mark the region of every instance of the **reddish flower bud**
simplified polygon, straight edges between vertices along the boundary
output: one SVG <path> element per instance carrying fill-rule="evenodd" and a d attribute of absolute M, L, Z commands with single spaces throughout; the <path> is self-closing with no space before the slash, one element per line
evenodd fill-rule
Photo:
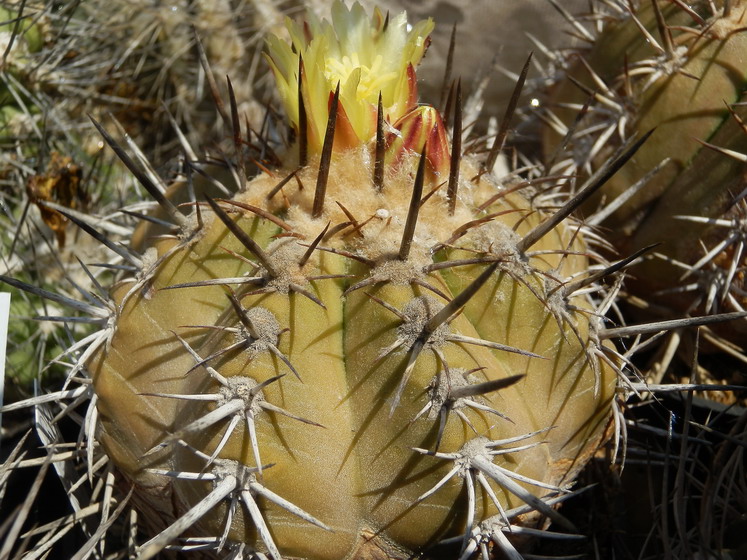
<path fill-rule="evenodd" d="M 450 160 L 449 145 L 445 127 L 440 114 L 433 106 L 423 105 L 415 108 L 395 122 L 387 137 L 387 164 L 393 166 L 399 166 L 409 158 L 405 157 L 411 154 L 420 154 L 426 147 L 427 171 L 429 179 L 436 182 L 444 181 L 448 176 Z"/>

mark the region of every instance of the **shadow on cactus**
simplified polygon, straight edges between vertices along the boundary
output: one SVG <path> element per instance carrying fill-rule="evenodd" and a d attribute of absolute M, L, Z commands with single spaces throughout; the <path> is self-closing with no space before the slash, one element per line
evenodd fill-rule
<path fill-rule="evenodd" d="M 550 523 L 572 533 L 575 527 L 556 508 L 570 494 L 576 475 L 611 432 L 618 360 L 601 321 L 616 291 L 605 292 L 598 280 L 627 266 L 636 256 L 609 266 L 598 260 L 585 227 L 568 217 L 635 153 L 645 136 L 594 175 L 576 196 L 560 207 L 527 177 L 496 178 L 460 146 L 469 131 L 462 123 L 461 84 L 453 84 L 451 117 L 445 122 L 438 108 L 417 104 L 415 67 L 426 51 L 432 21 L 409 27 L 404 14 L 392 17 L 335 2 L 331 23 L 309 17 L 301 24 L 287 22 L 292 47 L 272 37 L 266 53 L 297 142 L 278 156 L 283 163 L 249 179 L 245 170 L 250 159 L 274 159 L 267 137 L 255 144 L 243 122 L 229 81 L 229 107 L 218 106 L 232 132 L 235 157 L 211 166 L 186 158 L 183 177 L 168 189 L 155 174 L 137 164 L 97 122 L 100 133 L 160 205 L 157 215 L 144 217 L 130 248 L 111 240 L 87 222 L 68 213 L 68 218 L 112 251 L 123 278 L 109 291 L 100 287 L 82 303 L 66 297 L 56 300 L 99 317 L 104 328 L 78 343 L 66 386 L 56 399 L 91 399 L 81 426 L 90 476 L 108 464 L 110 494 L 114 471 L 137 513 L 137 525 L 148 538 L 132 544 L 138 558 L 152 558 L 164 550 L 263 558 L 408 558 L 413 552 L 467 558 L 495 546 L 514 559 L 525 535 Z M 112 510 L 107 495 L 100 527 L 87 545 L 94 548 L 127 502 Z M 5 282 L 34 292 L 28 285 L 3 276 Z M 174 204 L 179 189 L 189 202 Z"/>

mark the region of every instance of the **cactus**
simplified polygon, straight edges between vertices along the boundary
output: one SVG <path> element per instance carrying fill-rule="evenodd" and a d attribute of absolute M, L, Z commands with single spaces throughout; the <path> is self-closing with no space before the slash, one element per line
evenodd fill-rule
<path fill-rule="evenodd" d="M 587 13 L 576 16 L 566 15 L 580 41 L 574 49 L 551 52 L 551 89 L 537 95 L 539 111 L 533 111 L 549 125 L 543 128 L 543 160 L 548 173 L 567 174 L 580 180 L 595 172 L 625 141 L 651 133 L 643 147 L 582 209 L 587 225 L 600 227 L 600 234 L 614 244 L 613 250 L 622 254 L 648 248 L 649 255 L 633 268 L 619 301 L 627 320 L 705 315 L 734 317 L 733 322 L 692 331 L 673 332 L 631 343 L 628 353 L 646 382 L 688 384 L 695 395 L 683 398 L 684 408 L 675 399 L 629 411 L 628 455 L 671 454 L 671 447 L 642 436 L 640 420 L 648 423 L 657 416 L 705 419 L 710 434 L 724 431 L 724 426 L 712 421 L 714 410 L 721 410 L 723 405 L 744 405 L 745 357 L 743 182 L 745 143 L 743 106 L 745 37 L 743 2 L 591 2 Z M 738 532 L 726 509 L 743 511 L 745 497 L 741 463 L 745 457 L 722 447 L 716 454 L 702 453 L 686 442 L 677 446 L 680 459 L 674 483 L 665 458 L 663 473 L 646 460 L 643 469 L 653 482 L 650 490 L 662 507 L 652 515 L 634 505 L 641 490 L 638 466 L 626 467 L 621 498 L 608 512 L 625 510 L 626 540 L 640 557 L 723 556 L 736 553 L 740 539 L 723 535 Z M 743 433 L 744 418 L 742 410 L 728 420 L 732 433 Z M 690 472 L 695 483 L 684 482 L 689 459 L 702 466 Z M 634 533 L 656 537 L 635 545 Z M 644 519 L 638 528 L 626 524 L 629 519 Z M 676 513 L 668 521 L 664 504 Z"/>
<path fill-rule="evenodd" d="M 4 53 L 4 72 L 6 72 L 0 85 L 0 130 L 3 138 L 12 134 L 15 129 L 22 128 L 23 115 L 29 100 L 23 93 L 16 91 L 14 84 L 24 81 L 24 69 L 28 65 L 30 58 L 42 48 L 43 36 L 40 25 L 22 17 L 19 12 L 0 6 L 0 43 Z"/>
<path fill-rule="evenodd" d="M 269 57 L 300 144 L 301 169 L 289 167 L 251 179 L 231 200 L 209 200 L 189 219 L 171 209 L 182 231 L 149 250 L 139 277 L 114 290 L 112 305 L 119 310 L 109 341 L 91 367 L 104 449 L 160 515 L 163 530 L 143 547 L 143 556 L 152 556 L 188 527 L 185 518 L 203 517 L 194 533 L 249 542 L 272 557 L 337 558 L 372 547 L 418 549 L 445 535 L 467 533 L 481 520 L 526 503 L 552 518 L 563 519 L 535 496 L 562 492 L 602 438 L 610 408 L 615 369 L 601 358 L 589 300 L 568 290 L 566 279 L 588 270 L 583 242 L 563 225 L 541 233 L 545 218 L 518 194 L 501 192 L 484 176 L 473 185 L 455 175 L 478 175 L 478 170 L 449 157 L 442 121 L 435 110 L 415 106 L 414 65 L 425 50 L 428 21 L 406 33 L 404 16 L 385 20 L 379 11 L 369 20 L 360 6 L 334 5 L 332 24 L 309 20 L 303 28 L 290 23 L 293 51 L 271 38 Z M 448 179 L 455 188 L 424 201 L 422 194 Z M 293 172 L 300 187 L 279 187 L 279 179 Z M 377 189 L 373 174 L 382 158 L 386 174 Z M 376 133 L 385 144 L 384 153 L 374 154 Z M 205 515 L 214 504 L 228 500 L 217 514 Z M 340 84 L 327 109 L 332 83 Z M 459 498 L 467 484 L 467 504 Z"/>
<path fill-rule="evenodd" d="M 627 288 L 645 301 L 655 292 L 659 314 L 668 306 L 670 315 L 744 311 L 744 292 L 739 271 L 743 265 L 740 199 L 744 158 L 738 155 L 747 151 L 741 104 L 746 75 L 743 60 L 747 37 L 742 24 L 747 6 L 741 1 L 713 3 L 642 2 L 637 7 L 614 5 L 616 13 L 607 13 L 590 49 L 564 58 L 564 76 L 551 91 L 545 119 L 555 124 L 545 131 L 545 152 L 557 156 L 562 136 L 572 129 L 571 137 L 565 140 L 570 158 L 554 157 L 555 170 L 590 172 L 604 163 L 624 139 L 654 130 L 650 140 L 615 177 L 610 180 L 584 208 L 591 224 L 609 228 L 609 238 L 623 254 L 659 243 L 655 253 L 639 265 Z M 739 320 L 721 333 L 730 341 L 744 347 L 745 322 Z M 574 126 L 574 114 L 590 95 L 594 98 Z"/>
<path fill-rule="evenodd" d="M 543 208 L 555 202 L 529 190 L 530 182 L 503 184 L 462 151 L 461 92 L 455 87 L 451 136 L 438 109 L 417 104 L 415 67 L 426 50 L 431 21 L 408 28 L 404 14 L 390 17 L 335 3 L 331 23 L 308 16 L 303 24 L 287 23 L 293 47 L 271 37 L 266 53 L 297 142 L 280 157 L 281 164 L 247 180 L 245 134 L 234 94 L 224 116 L 232 128 L 236 157 L 212 168 L 187 161 L 185 177 L 165 193 L 155 174 L 140 167 L 98 122 L 100 133 L 160 205 L 160 215 L 143 221 L 127 249 L 69 210 L 61 213 L 112 251 L 123 276 L 108 293 L 93 279 L 95 292 L 82 301 L 41 290 L 4 275 L 2 281 L 82 312 L 101 329 L 67 350 L 76 359 L 56 400 L 92 398 L 82 423 L 90 478 L 103 462 L 126 490 L 149 536 L 137 549 L 138 558 L 150 558 L 164 550 L 249 551 L 272 558 L 402 558 L 453 538 L 465 558 L 491 541 L 515 559 L 519 526 L 533 526 L 543 517 L 573 530 L 554 505 L 569 493 L 576 475 L 607 436 L 618 364 L 599 318 L 609 304 L 596 280 L 623 265 L 592 265 L 593 239 L 567 216 L 634 152 L 635 146 L 553 215 Z M 187 214 L 170 200 L 188 194 Z M 190 197 L 216 188 L 234 195 Z M 104 525 L 112 522 L 127 500 L 114 512 L 104 510 Z"/>
<path fill-rule="evenodd" d="M 626 162 L 654 148 L 641 141 L 620 141 L 620 157 L 591 157 L 580 133 L 571 141 L 590 178 L 568 198 L 568 178 L 518 152 L 507 177 L 493 174 L 509 130 L 528 62 L 490 148 L 469 133 L 476 102 L 461 104 L 461 85 L 454 82 L 444 110 L 417 104 L 415 67 L 427 48 L 430 20 L 408 27 L 403 17 L 334 5 L 331 24 L 311 15 L 270 37 L 265 51 L 291 131 L 288 143 L 274 110 L 256 120 L 251 90 L 244 81 L 247 68 L 226 69 L 218 56 L 217 72 L 230 74 L 228 102 L 216 104 L 234 143 L 215 142 L 216 118 L 201 127 L 205 107 L 188 101 L 197 66 L 184 23 L 210 4 L 192 2 L 193 12 L 164 13 L 162 4 L 136 4 L 150 11 L 140 18 L 101 17 L 100 2 L 87 2 L 74 11 L 45 10 L 53 23 L 71 18 L 60 38 L 77 47 L 52 70 L 64 74 L 88 56 L 122 57 L 119 76 L 137 92 L 150 91 L 152 73 L 129 74 L 132 60 L 167 60 L 172 71 L 152 97 L 136 97 L 135 106 L 168 104 L 182 130 L 160 130 L 138 110 L 116 114 L 144 148 L 114 140 L 97 101 L 91 105 L 101 136 L 70 135 L 67 145 L 46 128 L 41 139 L 76 150 L 36 161 L 2 190 L 2 247 L 16 246 L 0 279 L 14 289 L 14 313 L 33 314 L 34 301 L 44 298 L 43 322 L 22 330 L 11 317 L 11 365 L 26 375 L 28 354 L 14 344 L 25 337 L 47 339 L 47 348 L 33 344 L 40 370 L 64 368 L 63 381 L 43 379 L 42 393 L 2 408 L 7 459 L 0 471 L 0 494 L 8 505 L 17 476 L 40 469 L 16 515 L 0 529 L 0 557 L 83 557 L 370 558 L 482 558 L 574 553 L 592 546 L 578 539 L 587 517 L 599 527 L 599 509 L 621 510 L 608 487 L 590 491 L 559 510 L 560 503 L 579 494 L 576 475 L 608 437 L 610 455 L 631 428 L 631 445 L 642 445 L 636 417 L 658 405 L 621 409 L 620 404 L 648 391 L 701 390 L 697 377 L 676 388 L 639 382 L 649 371 L 618 371 L 650 343 L 628 338 L 619 357 L 608 340 L 721 320 L 721 316 L 606 329 L 602 321 L 626 322 L 616 302 L 621 280 L 599 281 L 637 261 L 642 250 L 610 266 L 596 253 L 607 246 L 598 233 L 568 215 L 609 185 Z M 719 444 L 728 413 L 717 424 L 699 417 L 698 402 L 689 400 L 659 435 L 650 425 L 644 453 L 678 466 L 674 492 L 657 480 L 656 464 L 647 459 L 652 494 L 676 508 L 673 523 L 654 524 L 671 555 L 737 549 L 705 525 L 723 525 L 745 493 L 740 477 L 743 421 L 734 427 L 726 446 L 691 445 L 698 420 L 709 425 L 697 439 Z M 154 201 L 90 190 L 98 216 L 85 214 L 55 186 L 63 171 L 80 165 L 85 177 L 98 177 L 84 153 L 95 144 L 108 145 Z M 47 223 L 65 243 L 40 240 L 28 226 L 20 227 L 21 197 L 30 175 L 42 213 L 55 208 Z M 48 90 L 41 106 L 69 119 L 81 99 L 68 82 L 65 96 Z M 53 470 L 69 499 L 70 511 L 49 511 L 67 503 L 39 489 L 43 476 Z M 277 20 L 278 3 L 256 0 L 240 21 Z M 161 165 L 159 138 L 177 138 L 186 157 Z M 150 44 L 127 32 L 152 13 L 158 16 Z M 233 28 L 213 36 L 200 28 L 206 57 L 216 59 L 215 41 L 235 37 Z M 598 460 L 579 479 L 613 476 L 619 486 L 615 467 Z M 8 427 L 20 426 L 31 409 L 35 428 L 11 444 Z M 710 141 L 723 146 L 740 126 L 734 117 Z M 694 499 L 715 517 L 693 525 Z M 56 274 L 40 274 L 48 257 L 61 262 Z M 596 556 L 606 556 L 604 533 L 595 532 Z M 200 158 L 190 143 L 198 138 L 211 150 Z M 219 90 L 209 66 L 202 67 L 211 91 Z M 164 168 L 181 172 L 173 182 L 158 175 Z M 472 130 L 493 130 L 484 117 Z M 636 490 L 620 497 L 629 507 Z M 80 78 L 98 70 L 78 67 Z M 66 47 L 45 42 L 58 55 Z"/>
<path fill-rule="evenodd" d="M 85 121 L 87 112 L 101 119 L 109 110 L 149 157 L 159 163 L 178 152 L 179 144 L 169 123 L 172 118 L 180 124 L 183 134 L 192 141 L 208 142 L 220 138 L 213 118 L 208 85 L 204 83 L 199 60 L 203 53 L 208 56 L 217 75 L 230 74 L 235 85 L 244 95 L 241 111 L 257 130 L 261 129 L 262 107 L 254 97 L 258 65 L 249 62 L 259 59 L 263 29 L 277 26 L 283 17 L 273 2 L 251 2 L 261 8 L 237 10 L 231 2 L 222 0 L 189 2 L 180 0 L 164 3 L 141 0 L 130 2 L 104 2 L 97 0 L 79 4 L 69 15 L 66 49 L 84 53 L 95 60 L 95 64 L 88 64 L 78 55 L 62 67 L 74 86 L 61 86 L 61 93 L 76 101 L 75 109 Z M 202 51 L 196 48 L 195 39 L 200 36 Z"/>

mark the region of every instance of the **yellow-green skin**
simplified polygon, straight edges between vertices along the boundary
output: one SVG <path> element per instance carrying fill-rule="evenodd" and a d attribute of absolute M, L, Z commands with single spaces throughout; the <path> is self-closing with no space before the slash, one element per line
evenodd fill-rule
<path fill-rule="evenodd" d="M 224 376 L 245 376 L 260 382 L 281 374 L 285 377 L 263 389 L 266 401 L 324 427 L 306 424 L 276 413 L 260 412 L 255 420 L 263 465 L 262 483 L 332 528 L 326 532 L 271 504 L 260 502 L 267 525 L 284 558 L 323 559 L 403 557 L 444 537 L 463 534 L 467 507 L 463 478 L 454 477 L 436 493 L 416 505 L 416 499 L 436 484 L 453 466 L 450 462 L 414 452 L 413 448 L 434 449 L 439 420 L 424 416 L 412 421 L 429 400 L 428 386 L 443 366 L 430 348 L 420 354 L 397 407 L 390 410 L 410 355 L 406 346 L 379 360 L 380 353 L 397 339 L 403 321 L 370 296 L 401 310 L 420 295 L 445 303 L 441 296 L 410 282 L 421 279 L 453 298 L 486 268 L 484 264 L 456 267 L 425 275 L 420 270 L 427 262 L 475 257 L 490 244 L 524 234 L 545 218 L 517 194 L 507 194 L 480 212 L 476 208 L 499 191 L 484 179 L 476 186 L 464 181 L 458 212 L 451 218 L 440 192 L 422 206 L 410 258 L 402 264 L 396 257 L 412 183 L 410 172 L 391 173 L 382 194 L 373 192 L 365 153 L 353 151 L 334 159 L 323 217 L 309 218 L 317 162 L 300 172 L 303 192 L 291 181 L 284 190 L 289 206 L 279 194 L 268 204 L 265 196 L 281 177 L 258 176 L 237 199 L 278 214 L 309 242 L 327 225 L 348 221 L 333 200 L 341 203 L 361 222 L 379 209 L 389 210 L 391 220 L 375 218 L 361 229 L 362 236 L 338 234 L 321 243 L 377 260 L 374 268 L 337 254 L 317 250 L 296 278 L 324 304 L 324 308 L 299 293 L 278 291 L 240 298 L 244 309 L 260 307 L 271 312 L 284 332 L 277 345 L 299 373 L 300 380 L 271 352 L 234 351 L 208 362 Z M 215 406 L 142 394 L 215 392 L 218 386 L 201 367 L 188 374 L 196 363 L 174 336 L 177 332 L 204 358 L 236 341 L 235 335 L 194 325 L 236 326 L 237 320 L 222 286 L 164 290 L 172 284 L 247 274 L 252 267 L 223 249 L 254 258 L 209 210 L 201 212 L 206 225 L 194 242 L 173 250 L 182 242 L 174 239 L 155 242 L 158 256 L 175 250 L 158 268 L 147 288 L 131 292 L 132 284 L 123 284 L 113 294 L 123 304 L 110 348 L 91 365 L 101 422 L 101 441 L 112 460 L 137 485 L 139 498 L 150 507 L 145 519 L 162 528 L 207 495 L 210 484 L 174 480 L 145 470 L 154 467 L 198 472 L 205 462 L 184 446 L 172 444 L 162 453 L 145 453 Z M 531 249 L 552 252 L 528 257 L 526 270 L 514 262 L 495 274 L 447 327 L 449 332 L 503 343 L 541 355 L 545 360 L 451 341 L 436 345 L 451 370 L 483 368 L 473 374 L 478 382 L 526 373 L 522 382 L 477 399 L 511 418 L 511 422 L 492 414 L 462 408 L 479 435 L 495 439 L 553 428 L 532 440 L 546 442 L 530 449 L 497 457 L 495 463 L 547 484 L 569 484 L 602 439 L 608 421 L 615 380 L 613 369 L 600 361 L 595 374 L 574 332 L 565 324 L 563 333 L 544 300 L 548 271 L 563 279 L 586 270 L 588 263 L 573 229 L 559 226 Z M 234 219 L 262 247 L 283 245 L 298 258 L 306 250 L 292 238 L 272 240 L 281 230 L 271 221 L 244 211 Z M 438 451 L 456 452 L 477 434 L 451 412 Z M 242 422 L 219 456 L 257 466 Z M 459 225 L 488 214 L 507 211 L 493 222 L 474 229 L 432 257 L 429 252 L 435 240 L 446 241 Z M 584 343 L 593 351 L 596 343 L 588 340 L 590 303 L 582 296 L 570 301 L 584 312 L 568 313 Z M 264 550 L 246 513 L 235 517 L 230 537 Z M 208 455 L 216 448 L 228 420 L 186 440 Z M 210 514 L 190 534 L 221 535 L 225 513 Z M 477 490 L 478 521 L 496 512 L 486 494 Z M 346 288 L 373 275 L 382 275 L 381 283 L 346 293 Z M 505 508 L 520 505 L 519 499 L 493 485 Z M 307 281 L 303 277 L 344 273 L 352 277 Z M 525 484 L 536 495 L 548 492 Z"/>

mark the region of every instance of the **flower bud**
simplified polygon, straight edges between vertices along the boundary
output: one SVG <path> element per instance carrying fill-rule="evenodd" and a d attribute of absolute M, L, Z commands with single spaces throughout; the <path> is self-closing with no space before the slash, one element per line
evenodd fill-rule
<path fill-rule="evenodd" d="M 408 154 L 419 154 L 426 150 L 427 165 L 426 170 L 431 181 L 436 182 L 445 180 L 448 176 L 450 161 L 449 145 L 444 123 L 438 110 L 431 106 L 423 105 L 412 110 L 395 122 L 387 137 L 387 164 L 395 167 L 401 165 L 407 158 Z"/>

